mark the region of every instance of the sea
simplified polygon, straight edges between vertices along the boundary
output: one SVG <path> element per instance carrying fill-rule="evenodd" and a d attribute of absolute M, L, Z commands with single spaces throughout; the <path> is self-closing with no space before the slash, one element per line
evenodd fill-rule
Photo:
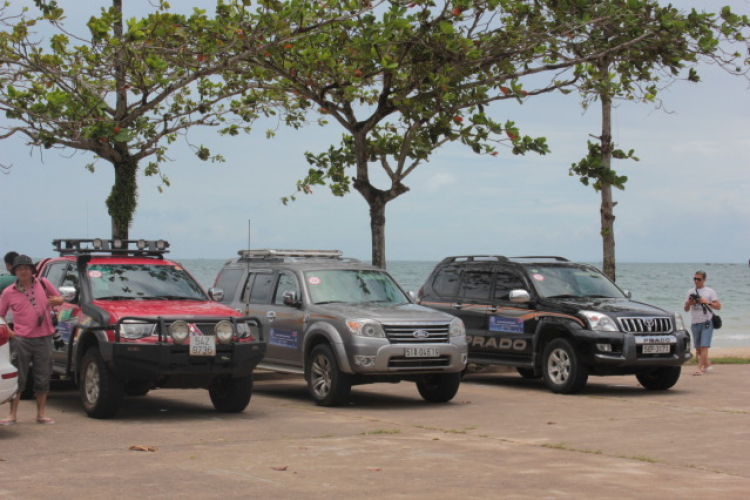
<path fill-rule="evenodd" d="M 687 325 L 691 315 L 682 310 L 688 291 L 693 285 L 692 279 L 696 271 L 701 270 L 707 273 L 706 285 L 715 290 L 723 307 L 720 312 L 724 327 L 715 331 L 712 346 L 725 348 L 736 347 L 750 348 L 750 266 L 746 264 L 695 264 L 685 263 L 675 264 L 653 263 L 617 263 L 617 283 L 620 288 L 630 291 L 634 300 L 655 305 L 667 310 L 680 312 Z M 437 263 L 436 261 L 392 261 L 387 263 L 387 270 L 406 291 L 417 292 Z M 210 288 L 225 261 L 209 259 L 186 259 L 180 261 L 206 289 Z M 591 263 L 601 270 L 601 263 Z"/>

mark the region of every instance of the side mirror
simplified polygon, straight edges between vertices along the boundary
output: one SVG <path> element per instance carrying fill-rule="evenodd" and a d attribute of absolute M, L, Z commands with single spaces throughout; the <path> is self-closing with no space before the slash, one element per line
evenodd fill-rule
<path fill-rule="evenodd" d="M 632 294 L 631 291 L 627 290 L 623 290 L 623 291 L 625 295 L 628 299 L 632 298 Z"/>
<path fill-rule="evenodd" d="M 512 290 L 509 294 L 509 298 L 511 302 L 516 303 L 527 303 L 531 301 L 531 296 L 527 290 L 519 289 L 515 289 L 517 290 Z"/>
<path fill-rule="evenodd" d="M 283 294 L 282 298 L 284 305 L 292 307 L 297 307 L 299 304 L 299 299 L 296 291 L 287 291 Z"/>
<path fill-rule="evenodd" d="M 77 293 L 77 289 L 73 286 L 68 285 L 60 287 L 59 291 L 66 303 L 70 303 L 75 300 Z"/>
<path fill-rule="evenodd" d="M 212 300 L 219 302 L 222 302 L 225 296 L 224 293 L 223 289 L 219 288 L 215 288 L 211 287 L 208 292 L 209 296 Z"/>

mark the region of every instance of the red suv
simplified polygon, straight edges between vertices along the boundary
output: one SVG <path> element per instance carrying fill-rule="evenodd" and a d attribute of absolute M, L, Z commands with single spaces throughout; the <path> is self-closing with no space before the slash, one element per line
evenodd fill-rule
<path fill-rule="evenodd" d="M 53 354 L 53 374 L 65 378 L 72 378 L 78 383 L 82 403 L 89 416 L 95 418 L 111 418 L 119 411 L 124 395 L 144 395 L 151 389 L 159 387 L 182 388 L 207 388 L 214 407 L 221 412 L 242 412 L 251 399 L 253 370 L 266 353 L 260 321 L 253 317 L 244 317 L 234 309 L 211 300 L 193 277 L 178 263 L 163 259 L 169 245 L 166 241 L 81 239 L 66 239 L 52 241 L 60 257 L 42 260 L 39 264 L 39 275 L 48 279 L 67 301 L 57 312 L 57 326 L 65 343 Z"/>

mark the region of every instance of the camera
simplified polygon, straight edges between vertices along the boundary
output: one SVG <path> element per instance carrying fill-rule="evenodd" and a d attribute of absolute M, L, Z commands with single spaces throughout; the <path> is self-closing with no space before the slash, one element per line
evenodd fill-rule
<path fill-rule="evenodd" d="M 700 298 L 701 298 L 699 294 L 695 293 L 691 294 L 690 295 L 690 299 L 694 301 L 696 304 L 699 303 Z"/>

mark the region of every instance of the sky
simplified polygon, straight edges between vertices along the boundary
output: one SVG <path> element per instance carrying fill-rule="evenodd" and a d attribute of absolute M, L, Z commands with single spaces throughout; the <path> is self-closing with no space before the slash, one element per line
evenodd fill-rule
<path fill-rule="evenodd" d="M 513 120 L 524 134 L 547 137 L 551 154 L 515 156 L 504 150 L 497 157 L 479 156 L 459 145 L 444 146 L 405 180 L 411 190 L 387 205 L 386 256 L 388 260 L 438 260 L 450 255 L 560 255 L 576 261 L 602 262 L 599 210 L 601 195 L 568 175 L 569 166 L 586 155 L 586 142 L 601 129 L 598 105 L 584 112 L 576 93 L 537 96 L 520 105 L 506 101 L 490 108 L 494 120 Z M 629 178 L 624 191 L 614 191 L 617 262 L 648 262 L 745 263 L 750 257 L 750 87 L 747 80 L 703 64 L 699 69 L 703 81 L 697 85 L 680 81 L 661 93 L 665 110 L 644 103 L 618 103 L 613 115 L 613 135 L 617 148 L 634 150 L 640 161 L 617 161 L 613 168 Z M 278 127 L 275 139 L 267 140 L 264 132 L 275 122 L 257 123 L 252 134 L 223 139 L 212 129 L 190 131 L 190 143 L 203 144 L 226 159 L 225 163 L 207 163 L 195 158 L 184 139 L 171 145 L 163 170 L 172 183 L 160 194 L 158 179 L 139 175 L 139 204 L 130 231 L 131 239 L 168 239 L 173 259 L 225 259 L 246 248 L 339 249 L 349 256 L 370 260 L 369 207 L 355 190 L 341 199 L 320 185 L 285 207 L 280 199 L 295 192 L 296 181 L 307 173 L 306 151 L 318 153 L 339 142 L 344 130 L 332 123 L 323 129 L 314 124 L 297 131 Z M 29 149 L 19 137 L 0 141 L 0 162 L 13 168 L 0 175 L 0 198 L 5 208 L 0 227 L 0 254 L 13 250 L 39 258 L 53 255 L 52 239 L 111 237 L 111 223 L 105 205 L 114 177 L 110 164 L 99 160 L 94 174 L 84 169 L 93 157 L 68 151 Z M 80 23 L 109 2 L 103 0 L 77 1 L 61 0 L 71 26 Z M 711 10 L 728 3 L 736 12 L 750 15 L 750 0 L 716 1 L 677 1 L 673 5 Z M 182 0 L 172 3 L 175 10 L 213 2 Z M 128 0 L 125 7 L 147 9 L 148 0 Z M 377 175 L 375 185 L 387 186 Z"/>

